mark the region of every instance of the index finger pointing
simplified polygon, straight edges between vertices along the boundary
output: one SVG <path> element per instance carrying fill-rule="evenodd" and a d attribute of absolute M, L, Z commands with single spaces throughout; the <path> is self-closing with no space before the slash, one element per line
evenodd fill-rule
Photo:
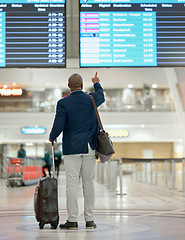
<path fill-rule="evenodd" d="M 95 74 L 95 78 L 97 78 L 97 73 L 98 75 L 97 71 Z"/>

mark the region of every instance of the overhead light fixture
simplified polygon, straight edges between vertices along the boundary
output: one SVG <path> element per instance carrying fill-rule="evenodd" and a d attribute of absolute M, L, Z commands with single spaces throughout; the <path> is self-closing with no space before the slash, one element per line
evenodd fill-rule
<path fill-rule="evenodd" d="M 125 137 L 125 138 L 129 136 L 129 131 L 127 130 L 108 130 L 108 133 L 110 137 Z"/>
<path fill-rule="evenodd" d="M 152 88 L 157 88 L 157 84 L 152 84 Z"/>
<path fill-rule="evenodd" d="M 30 147 L 35 145 L 32 143 L 26 143 L 26 146 Z"/>
<path fill-rule="evenodd" d="M 133 88 L 133 84 L 128 84 L 128 88 Z"/>
<path fill-rule="evenodd" d="M 8 86 L 6 85 L 3 86 L 6 90 Z"/>

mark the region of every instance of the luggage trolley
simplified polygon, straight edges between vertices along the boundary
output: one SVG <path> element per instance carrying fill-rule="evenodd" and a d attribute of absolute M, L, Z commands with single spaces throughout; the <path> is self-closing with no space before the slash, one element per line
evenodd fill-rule
<path fill-rule="evenodd" d="M 7 168 L 7 181 L 6 185 L 9 187 L 15 187 L 24 185 L 23 180 L 23 159 L 19 158 L 10 158 L 9 160 L 9 164 Z"/>

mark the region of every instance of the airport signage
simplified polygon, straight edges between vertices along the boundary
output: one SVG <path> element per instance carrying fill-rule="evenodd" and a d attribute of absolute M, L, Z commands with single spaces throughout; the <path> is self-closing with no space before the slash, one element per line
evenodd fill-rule
<path fill-rule="evenodd" d="M 11 89 L 9 88 L 0 88 L 0 96 L 21 96 L 23 94 L 23 90 L 20 88 Z"/>
<path fill-rule="evenodd" d="M 22 134 L 33 134 L 31 135 L 36 134 L 45 134 L 46 132 L 46 128 L 42 127 L 25 127 L 21 129 Z"/>

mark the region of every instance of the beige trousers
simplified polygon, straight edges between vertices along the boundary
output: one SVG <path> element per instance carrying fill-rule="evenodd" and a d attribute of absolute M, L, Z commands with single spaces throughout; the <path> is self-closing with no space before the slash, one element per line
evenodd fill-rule
<path fill-rule="evenodd" d="M 89 149 L 89 153 L 87 154 L 83 154 L 65 155 L 64 158 L 64 164 L 66 175 L 66 187 L 67 205 L 68 217 L 68 221 L 73 222 L 77 222 L 78 214 L 78 195 L 79 179 L 81 175 L 82 177 L 82 184 L 84 199 L 84 215 L 85 221 L 93 221 L 94 219 L 94 215 L 93 215 L 95 200 L 94 186 L 95 166 L 96 159 L 95 158 L 95 151 L 91 150 L 90 146 Z"/>

